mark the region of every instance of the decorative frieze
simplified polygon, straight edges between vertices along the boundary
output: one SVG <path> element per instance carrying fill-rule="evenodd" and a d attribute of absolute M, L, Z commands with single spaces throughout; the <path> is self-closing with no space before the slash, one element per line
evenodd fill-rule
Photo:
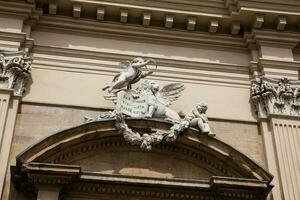
<path fill-rule="evenodd" d="M 15 95 L 21 95 L 24 93 L 26 84 L 31 71 L 31 65 L 32 61 L 30 57 L 24 52 L 0 52 L 0 89 L 10 89 L 14 90 Z"/>
<path fill-rule="evenodd" d="M 259 118 L 264 118 L 268 116 L 268 114 L 280 114 L 292 116 L 300 116 L 300 81 L 295 81 L 284 78 L 277 80 L 264 77 L 260 77 L 255 79 L 251 81 L 251 102 L 255 109 L 255 111 Z"/>

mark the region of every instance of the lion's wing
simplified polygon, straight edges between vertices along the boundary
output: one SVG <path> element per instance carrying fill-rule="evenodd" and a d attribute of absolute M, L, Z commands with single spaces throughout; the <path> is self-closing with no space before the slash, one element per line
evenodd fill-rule
<path fill-rule="evenodd" d="M 184 84 L 180 83 L 172 83 L 164 86 L 156 95 L 158 100 L 163 104 L 167 106 L 171 105 L 172 102 L 178 99 L 181 95 L 183 90 L 185 89 Z"/>

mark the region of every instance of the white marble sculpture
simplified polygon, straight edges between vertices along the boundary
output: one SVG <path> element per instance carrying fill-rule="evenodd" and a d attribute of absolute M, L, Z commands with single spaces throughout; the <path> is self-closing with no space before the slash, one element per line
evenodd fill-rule
<path fill-rule="evenodd" d="M 133 84 L 139 81 L 140 79 L 145 77 L 153 73 L 153 71 L 148 68 L 147 65 L 151 63 L 155 64 L 156 66 L 156 62 L 152 59 L 145 59 L 141 58 L 137 57 L 139 58 L 135 58 L 131 61 L 122 62 L 120 63 L 120 67 L 124 69 L 123 70 L 113 78 L 112 82 L 103 88 L 103 90 L 108 90 L 108 92 L 112 92 L 113 90 L 120 89 L 127 87 L 129 89 L 131 89 L 131 84 Z M 142 68 L 146 69 L 146 73 L 141 70 Z"/>
<path fill-rule="evenodd" d="M 196 109 L 193 110 L 185 116 L 185 118 L 189 123 L 190 127 L 193 127 L 199 129 L 201 132 L 206 133 L 210 136 L 214 136 L 216 135 L 212 132 L 208 123 L 208 120 L 205 114 L 208 108 L 206 104 L 202 102 L 201 102 L 196 105 Z"/>
<path fill-rule="evenodd" d="M 124 137 L 124 139 L 134 145 L 139 145 L 143 149 L 150 150 L 153 144 L 159 143 L 163 141 L 174 141 L 178 135 L 190 126 L 195 128 L 202 132 L 214 137 L 214 135 L 210 130 L 205 113 L 207 109 L 206 105 L 202 103 L 197 105 L 196 109 L 182 119 L 176 111 L 172 110 L 169 106 L 180 97 L 184 89 L 184 85 L 181 83 L 171 83 L 166 85 L 161 88 L 155 81 L 149 80 L 144 80 L 134 90 L 131 85 L 138 82 L 143 78 L 153 73 L 147 66 L 150 62 L 157 64 L 153 59 L 136 58 L 130 61 L 120 64 L 126 68 L 113 78 L 112 82 L 103 88 L 105 92 L 104 99 L 112 101 L 117 105 L 114 111 L 105 112 L 98 116 L 97 120 L 116 119 L 116 127 Z M 151 134 L 144 133 L 142 134 L 129 128 L 125 121 L 126 117 L 137 118 L 148 118 L 164 120 L 171 122 L 173 124 L 168 131 L 152 131 Z M 93 121 L 93 119 L 86 117 L 86 121 Z M 146 72 L 140 70 L 145 66 Z"/>

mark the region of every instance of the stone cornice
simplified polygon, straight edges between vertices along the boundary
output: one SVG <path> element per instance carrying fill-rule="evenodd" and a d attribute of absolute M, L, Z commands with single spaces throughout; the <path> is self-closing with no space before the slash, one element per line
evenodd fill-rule
<path fill-rule="evenodd" d="M 197 5 L 191 5 L 184 3 L 174 3 L 172 2 L 166 3 L 151 1 L 125 1 L 127 2 L 121 1 L 111 1 L 103 0 L 105 1 L 89 0 L 73 0 L 74 3 L 81 4 L 91 4 L 95 6 L 104 6 L 108 7 L 109 6 L 119 8 L 131 9 L 140 10 L 146 10 L 152 12 L 157 12 L 173 14 L 179 14 L 196 16 L 217 17 L 215 18 L 229 17 L 229 14 L 225 7 L 221 5 L 217 6 L 217 2 L 213 3 L 207 4 L 199 2 Z M 214 12 L 208 12 L 209 10 Z M 202 12 L 205 10 L 207 12 Z"/>
<path fill-rule="evenodd" d="M 35 196 L 35 188 L 41 185 L 54 186 L 62 188 L 62 195 L 66 195 L 71 192 L 89 192 L 89 194 L 98 196 L 103 194 L 116 196 L 121 195 L 126 195 L 134 197 L 141 197 L 145 198 L 152 197 L 169 197 L 173 199 L 201 199 L 204 197 L 208 198 L 217 196 L 218 198 L 235 196 L 241 199 L 249 199 L 249 197 L 259 198 L 266 197 L 272 187 L 267 182 L 253 179 L 237 178 L 214 176 L 207 180 L 173 179 L 160 178 L 136 176 L 116 175 L 105 174 L 90 172 L 81 172 L 80 166 L 64 165 L 59 165 L 43 163 L 29 163 L 24 165 L 22 171 L 15 167 L 12 168 L 12 179 L 17 187 L 23 191 L 26 196 Z"/>
<path fill-rule="evenodd" d="M 300 66 L 300 62 L 298 61 L 288 61 L 276 60 L 260 58 L 258 62 L 258 64 L 261 68 L 265 67 L 280 68 L 284 69 L 299 70 Z"/>
<path fill-rule="evenodd" d="M 33 20 L 38 20 L 39 16 L 42 15 L 42 10 L 38 8 L 35 7 L 35 5 L 29 4 L 22 2 L 0 1 L 0 14 L 3 15 L 14 17 L 19 17 L 23 19 L 28 21 Z"/>
<path fill-rule="evenodd" d="M 298 16 L 300 15 L 299 8 L 300 6 L 299 1 L 294 0 L 292 1 L 272 0 L 258 0 L 254 1 L 250 0 L 236 0 L 235 3 L 236 7 L 241 10 L 246 10 L 256 12 L 261 12 L 266 14 L 270 14 L 283 15 L 281 14 L 288 15 L 293 15 Z"/>
<path fill-rule="evenodd" d="M 164 42 L 169 43 L 177 40 L 178 45 L 198 45 L 233 49 L 246 50 L 247 44 L 253 42 L 259 44 L 295 47 L 299 41 L 299 32 L 285 32 L 286 29 L 293 31 L 297 31 L 300 18 L 299 3 L 292 1 L 286 2 L 234 1 L 228 0 L 224 2 L 220 1 L 200 1 L 202 2 L 177 0 L 178 1 L 139 1 L 133 0 L 129 1 L 109 0 L 100 1 L 90 0 L 82 0 L 51 2 L 50 4 L 36 0 L 38 8 L 33 4 L 22 2 L 10 2 L 0 1 L 0 14 L 13 15 L 19 15 L 25 20 L 25 24 L 33 26 L 38 23 L 40 28 L 42 27 L 54 30 L 75 31 L 79 33 L 99 34 L 106 35 L 113 35 L 137 39 L 139 38 L 145 41 L 154 42 Z M 260 32 L 260 28 L 270 27 L 270 31 L 266 31 Z M 245 31 L 246 45 L 241 36 Z M 43 15 L 42 7 L 46 13 Z M 41 14 L 43 19 L 40 19 Z"/>
<path fill-rule="evenodd" d="M 40 163 L 30 162 L 32 163 L 28 163 L 24 164 L 22 170 L 31 173 L 36 173 L 34 172 L 43 173 L 61 175 L 67 175 L 72 177 L 73 176 L 78 176 L 81 171 L 81 169 L 79 166 L 67 165 L 57 164 L 55 165 L 47 163 Z"/>
<path fill-rule="evenodd" d="M 291 48 L 296 47 L 300 40 L 300 33 L 296 32 L 277 32 L 270 30 L 263 30 L 255 29 L 250 33 L 245 33 L 245 39 L 248 46 L 255 45 L 259 46 L 260 45 L 271 46 L 280 47 Z"/>
<path fill-rule="evenodd" d="M 215 1 L 198 1 L 178 0 L 174 1 L 158 0 L 154 1 L 144 0 L 143 1 L 131 0 L 126 2 L 118 0 L 105 0 L 101 1 L 91 0 L 68 0 L 47 2 L 38 0 L 28 0 L 27 5 L 24 1 L 14 2 L 8 2 L 0 1 L 0 14 L 18 15 L 28 19 L 26 23 L 35 24 L 42 12 L 41 8 L 45 9 L 46 14 L 74 17 L 75 19 L 82 18 L 108 22 L 128 24 L 142 25 L 146 27 L 154 26 L 169 29 L 182 29 L 198 32 L 223 33 L 234 35 L 242 34 L 244 30 L 250 30 L 254 27 L 257 28 L 254 22 L 257 15 L 262 15 L 262 22 L 259 28 L 266 24 L 266 28 L 274 26 L 279 30 L 285 30 L 286 28 L 299 26 L 298 22 L 300 18 L 299 3 L 295 1 L 290 1 L 286 2 L 278 1 L 273 2 L 269 1 L 244 1 L 239 0 Z M 278 16 L 283 18 L 286 24 L 278 25 Z M 29 4 L 35 1 L 37 4 Z M 40 6 L 35 9 L 35 5 Z M 171 21 L 166 23 L 167 19 Z"/>
<path fill-rule="evenodd" d="M 36 28 L 39 30 L 43 30 L 48 31 L 52 30 L 59 31 L 68 31 L 73 34 L 76 33 L 83 34 L 87 34 L 97 36 L 103 35 L 107 37 L 116 38 L 132 39 L 135 41 L 140 41 L 147 42 L 172 45 L 179 46 L 201 47 L 205 47 L 209 46 L 215 48 L 236 50 L 239 51 L 248 51 L 245 44 L 243 37 L 233 37 L 229 35 L 213 35 L 208 33 L 202 32 L 189 32 L 178 29 L 173 29 L 167 30 L 156 27 L 148 27 L 146 32 L 144 27 L 136 25 L 113 23 L 100 23 L 95 21 L 89 20 L 78 20 L 71 18 L 67 17 L 49 16 L 42 16 Z"/>

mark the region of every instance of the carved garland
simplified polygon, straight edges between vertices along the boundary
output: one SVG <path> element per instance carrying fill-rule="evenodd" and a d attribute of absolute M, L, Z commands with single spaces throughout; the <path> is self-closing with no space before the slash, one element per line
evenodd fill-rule
<path fill-rule="evenodd" d="M 174 124 L 170 129 L 166 131 L 158 130 L 155 132 L 151 134 L 146 134 L 145 132 L 142 136 L 140 133 L 132 131 L 125 122 L 125 117 L 123 114 L 119 113 L 116 116 L 116 124 L 115 122 L 116 127 L 119 131 L 119 133 L 123 134 L 125 140 L 131 144 L 132 145 L 139 145 L 142 149 L 147 150 L 151 150 L 153 144 L 156 144 L 161 142 L 164 141 L 168 142 L 175 141 L 177 137 L 181 132 L 189 127 L 189 122 L 187 121 L 182 121 Z"/>

